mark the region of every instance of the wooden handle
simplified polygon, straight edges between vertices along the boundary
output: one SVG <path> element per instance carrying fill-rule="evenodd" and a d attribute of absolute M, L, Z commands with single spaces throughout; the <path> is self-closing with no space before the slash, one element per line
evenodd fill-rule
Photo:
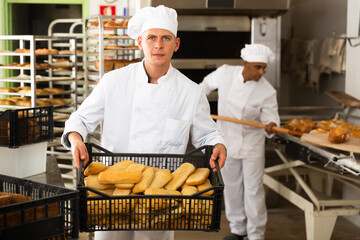
<path fill-rule="evenodd" d="M 237 119 L 226 117 L 219 116 L 215 115 L 211 115 L 212 118 L 218 120 L 228 121 L 231 122 L 238 123 L 255 127 L 260 128 L 265 128 L 266 125 L 264 124 L 248 121 Z M 281 132 L 290 134 L 298 136 L 302 136 L 302 133 L 300 132 L 294 131 L 287 129 L 279 127 L 273 127 L 273 129 L 277 132 Z"/>

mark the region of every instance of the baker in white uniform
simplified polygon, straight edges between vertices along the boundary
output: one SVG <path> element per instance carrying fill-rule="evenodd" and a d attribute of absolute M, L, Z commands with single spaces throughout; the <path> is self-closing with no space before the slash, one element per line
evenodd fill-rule
<path fill-rule="evenodd" d="M 207 95 L 214 90 L 218 88 L 218 114 L 222 116 L 266 124 L 266 130 L 231 122 L 217 121 L 223 133 L 228 152 L 228 156 L 225 167 L 221 170 L 225 185 L 224 193 L 226 216 L 230 223 L 231 233 L 224 240 L 242 239 L 246 234 L 249 240 L 258 239 L 264 239 L 267 216 L 263 183 L 263 174 L 265 158 L 265 136 L 270 137 L 273 132 L 272 128 L 279 124 L 279 119 L 276 94 L 275 90 L 263 76 L 266 66 L 274 60 L 274 55 L 268 47 L 260 44 L 247 45 L 241 51 L 241 56 L 243 60 L 243 66 L 237 66 L 223 65 L 213 72 L 206 76 L 200 85 L 204 88 Z"/>
<path fill-rule="evenodd" d="M 174 153 L 183 154 L 186 150 L 190 133 L 192 143 L 196 148 L 205 145 L 215 145 L 210 161 L 210 167 L 215 168 L 214 160 L 218 157 L 220 169 L 224 164 L 226 157 L 226 151 L 223 138 L 210 116 L 210 108 L 203 89 L 171 66 L 170 62 L 174 52 L 178 50 L 180 45 L 180 39 L 176 37 L 177 31 L 177 14 L 175 10 L 162 6 L 155 7 L 147 7 L 140 10 L 130 19 L 128 26 L 128 35 L 136 40 L 145 57 L 143 61 L 105 74 L 91 94 L 82 104 L 76 112 L 72 113 L 68 121 L 66 121 L 62 142 L 64 146 L 71 149 L 74 161 L 79 168 L 79 158 L 88 161 L 88 154 L 83 141 L 90 132 L 94 131 L 101 121 L 103 121 L 103 129 L 101 143 L 103 147 L 113 152 L 138 153 Z M 174 231 L 99 231 L 95 233 L 95 240 L 101 239 L 144 240 L 148 239 L 165 240 L 174 239 Z"/>

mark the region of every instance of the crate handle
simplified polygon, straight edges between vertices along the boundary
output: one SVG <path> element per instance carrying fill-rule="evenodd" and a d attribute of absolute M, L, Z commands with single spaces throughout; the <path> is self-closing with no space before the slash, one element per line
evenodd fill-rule
<path fill-rule="evenodd" d="M 81 176 L 82 168 L 82 167 L 84 160 L 80 159 L 80 162 L 77 174 L 77 184 L 80 185 Z"/>

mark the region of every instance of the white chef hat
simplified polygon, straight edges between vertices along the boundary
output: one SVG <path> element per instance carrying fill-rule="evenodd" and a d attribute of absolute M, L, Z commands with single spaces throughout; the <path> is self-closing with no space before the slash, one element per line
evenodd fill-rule
<path fill-rule="evenodd" d="M 171 32 L 176 36 L 177 34 L 177 28 L 178 24 L 177 19 L 177 14 L 175 10 L 171 8 L 166 7 L 162 5 L 155 7 L 146 7 L 141 9 L 129 20 L 128 27 L 128 34 L 131 38 L 136 39 L 145 31 L 153 28 L 157 28 L 169 30 Z"/>
<path fill-rule="evenodd" d="M 268 64 L 273 62 L 275 60 L 275 56 L 271 50 L 270 49 L 270 48 L 262 44 L 245 44 L 245 49 L 244 47 L 241 51 L 241 57 L 244 61 L 251 62 L 259 62 Z"/>

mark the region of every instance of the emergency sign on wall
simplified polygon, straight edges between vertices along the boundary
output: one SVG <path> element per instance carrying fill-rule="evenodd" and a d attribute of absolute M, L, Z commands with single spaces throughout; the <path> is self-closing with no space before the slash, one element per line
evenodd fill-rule
<path fill-rule="evenodd" d="M 100 14 L 103 15 L 112 16 L 116 15 L 116 6 L 102 5 L 100 5 Z"/>

